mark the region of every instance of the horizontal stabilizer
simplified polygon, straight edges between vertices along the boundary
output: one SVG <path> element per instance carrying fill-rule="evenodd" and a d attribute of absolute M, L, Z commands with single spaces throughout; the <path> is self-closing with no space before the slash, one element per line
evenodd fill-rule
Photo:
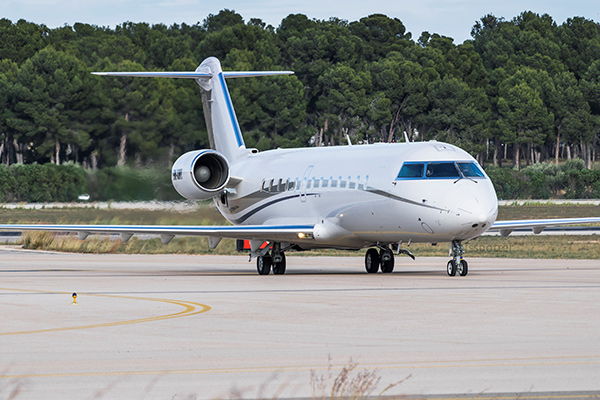
<path fill-rule="evenodd" d="M 171 72 L 159 71 L 161 72 L 92 72 L 93 75 L 104 76 L 132 77 L 151 77 L 174 78 L 183 78 L 194 79 L 205 78 L 209 78 L 213 75 L 207 73 L 191 72 L 179 72 L 175 71 Z"/>
<path fill-rule="evenodd" d="M 295 73 L 292 71 L 228 71 L 230 72 L 224 71 L 223 74 L 225 78 L 238 78 L 253 77 L 270 76 L 291 75 Z"/>
<path fill-rule="evenodd" d="M 147 77 L 170 78 L 198 79 L 205 78 L 210 78 L 213 76 L 209 73 L 201 72 L 195 72 L 175 71 L 171 72 L 167 71 L 158 71 L 156 72 L 92 72 L 93 75 L 104 76 L 131 77 Z M 268 76 L 289 75 L 294 73 L 291 71 L 233 71 L 225 72 L 224 70 L 223 75 L 226 78 L 236 78 L 253 77 Z"/>

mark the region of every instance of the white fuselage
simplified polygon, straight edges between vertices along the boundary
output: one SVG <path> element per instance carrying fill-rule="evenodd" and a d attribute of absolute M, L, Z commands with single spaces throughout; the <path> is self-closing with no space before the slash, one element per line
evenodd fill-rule
<path fill-rule="evenodd" d="M 228 189 L 227 197 L 216 198 L 215 202 L 222 215 L 235 225 L 315 224 L 315 239 L 310 247 L 364 248 L 378 243 L 386 244 L 404 241 L 433 243 L 477 237 L 491 227 L 497 216 L 497 197 L 489 177 L 430 179 L 398 179 L 398 174 L 404 162 L 463 161 L 477 163 L 469 154 L 455 146 L 438 142 L 416 142 L 397 144 L 382 144 L 296 149 L 279 149 L 249 155 L 231 163 L 231 176 L 243 178 L 234 189 Z"/>

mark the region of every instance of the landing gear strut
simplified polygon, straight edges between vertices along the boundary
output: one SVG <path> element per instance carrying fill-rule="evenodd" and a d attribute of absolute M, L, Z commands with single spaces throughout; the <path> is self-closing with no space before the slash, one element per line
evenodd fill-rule
<path fill-rule="evenodd" d="M 451 244 L 450 251 L 450 255 L 452 258 L 447 265 L 447 272 L 449 276 L 455 276 L 458 272 L 460 276 L 466 276 L 468 273 L 468 265 L 467 261 L 463 259 L 464 250 L 464 246 L 460 240 L 453 240 Z"/>

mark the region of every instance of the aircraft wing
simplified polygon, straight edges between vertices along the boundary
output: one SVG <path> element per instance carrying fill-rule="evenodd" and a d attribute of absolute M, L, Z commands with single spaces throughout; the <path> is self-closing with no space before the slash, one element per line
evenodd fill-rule
<path fill-rule="evenodd" d="M 314 225 L 249 225 L 227 226 L 194 226 L 138 225 L 37 225 L 11 224 L 9 225 L 0 225 L 0 230 L 39 231 L 64 232 L 76 232 L 80 239 L 84 239 L 90 234 L 120 234 L 123 241 L 127 241 L 133 234 L 153 234 L 160 235 L 163 243 L 168 243 L 175 235 L 190 236 L 204 236 L 215 239 L 227 238 L 255 240 L 296 242 L 313 238 Z"/>
<path fill-rule="evenodd" d="M 552 219 L 515 220 L 497 221 L 492 225 L 488 231 L 499 231 L 502 237 L 506 237 L 515 229 L 531 228 L 534 234 L 539 234 L 547 227 L 554 226 L 587 224 L 596 223 L 600 223 L 600 217 L 592 217 L 588 218 L 574 218 Z"/>

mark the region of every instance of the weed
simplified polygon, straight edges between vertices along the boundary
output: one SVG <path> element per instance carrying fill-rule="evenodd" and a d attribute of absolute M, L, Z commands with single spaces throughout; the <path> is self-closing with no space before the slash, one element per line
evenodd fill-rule
<path fill-rule="evenodd" d="M 311 378 L 312 400 L 338 399 L 357 400 L 364 400 L 372 397 L 379 385 L 381 380 L 377 370 L 357 369 L 358 364 L 351 359 L 346 366 L 345 366 L 334 376 L 331 357 L 330 355 L 328 371 L 325 375 L 318 374 L 314 371 L 311 371 Z M 375 398 L 379 398 L 392 388 L 399 385 L 411 377 L 410 376 L 389 385 L 377 394 Z"/>

